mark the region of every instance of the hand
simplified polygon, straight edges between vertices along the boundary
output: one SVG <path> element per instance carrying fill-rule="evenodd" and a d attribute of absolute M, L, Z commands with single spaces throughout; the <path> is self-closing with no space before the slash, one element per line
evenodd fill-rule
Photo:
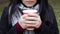
<path fill-rule="evenodd" d="M 28 14 L 28 17 L 25 17 L 26 21 L 24 22 L 29 25 L 26 26 L 32 26 L 36 28 L 39 28 L 41 26 L 42 22 L 40 16 L 36 14 Z"/>
<path fill-rule="evenodd" d="M 23 29 L 32 30 L 35 28 L 29 28 L 27 27 L 32 25 L 33 26 L 32 24 L 34 23 L 32 23 L 28 20 L 26 20 L 26 16 L 27 18 L 28 16 L 29 15 L 26 14 L 22 15 L 18 21 L 18 22 Z M 26 23 L 27 21 L 28 23 Z M 31 23 L 29 23 L 29 22 L 30 22 Z"/>
<path fill-rule="evenodd" d="M 23 29 L 24 29 L 28 28 L 26 26 L 24 17 L 28 16 L 27 15 L 23 15 L 19 18 L 18 22 Z"/>
<path fill-rule="evenodd" d="M 18 21 L 22 28 L 25 29 L 30 29 L 31 30 L 35 28 L 39 28 L 39 26 L 40 26 L 42 22 L 39 15 L 35 14 L 28 14 L 30 15 L 24 14 L 26 15 L 22 15 L 19 20 L 20 21 Z M 30 26 L 34 27 L 32 28 L 27 28 Z"/>

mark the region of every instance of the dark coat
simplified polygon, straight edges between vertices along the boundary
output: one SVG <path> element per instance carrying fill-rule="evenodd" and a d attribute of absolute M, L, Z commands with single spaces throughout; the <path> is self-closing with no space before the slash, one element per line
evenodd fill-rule
<path fill-rule="evenodd" d="M 59 34 L 59 33 L 56 20 L 52 7 L 49 7 L 48 10 L 47 9 L 44 16 L 44 20 L 43 18 L 44 21 L 41 22 L 43 22 L 40 28 L 39 29 L 35 29 L 34 32 L 37 34 Z M 10 10 L 6 7 L 7 8 L 4 8 L 1 18 L 0 23 L 0 34 L 17 34 L 16 26 L 16 24 L 13 28 L 10 23 L 9 25 L 8 16 L 8 10 Z M 20 33 L 22 33 L 21 31 Z"/>

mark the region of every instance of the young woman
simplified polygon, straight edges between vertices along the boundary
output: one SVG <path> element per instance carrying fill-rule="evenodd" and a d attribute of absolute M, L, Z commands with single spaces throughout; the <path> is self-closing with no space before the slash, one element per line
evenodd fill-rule
<path fill-rule="evenodd" d="M 26 29 L 29 29 L 26 27 L 30 26 L 33 26 L 33 30 L 35 34 L 59 34 L 56 20 L 52 7 L 48 4 L 48 0 L 10 0 L 10 3 L 8 7 L 4 8 L 1 18 L 0 23 L 0 34 L 23 34 Z M 39 15 L 35 14 L 26 14 L 24 15 L 22 11 L 24 10 L 28 10 L 29 9 L 33 9 L 38 11 Z M 30 29 L 32 29 L 31 27 Z"/>

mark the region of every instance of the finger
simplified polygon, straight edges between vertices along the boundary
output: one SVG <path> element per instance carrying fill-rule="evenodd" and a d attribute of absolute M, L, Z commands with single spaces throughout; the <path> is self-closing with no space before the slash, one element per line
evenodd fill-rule
<path fill-rule="evenodd" d="M 25 14 L 20 17 L 24 19 L 25 19 L 25 17 L 29 16 L 26 14 Z"/>
<path fill-rule="evenodd" d="M 24 18 L 28 15 L 22 15 L 19 20 L 20 22 L 24 23 L 25 19 Z"/>
<path fill-rule="evenodd" d="M 31 24 L 31 25 L 35 24 L 35 21 L 25 21 L 26 24 Z"/>
<path fill-rule="evenodd" d="M 36 28 L 35 27 L 35 25 L 27 24 L 26 23 L 26 27 Z"/>
<path fill-rule="evenodd" d="M 31 21 L 35 21 L 39 18 L 33 17 L 27 17 L 24 19 Z"/>
<path fill-rule="evenodd" d="M 39 28 L 41 26 L 42 22 L 43 21 L 36 21 L 37 23 L 35 25 L 36 28 Z"/>
<path fill-rule="evenodd" d="M 28 14 L 28 16 L 33 17 L 38 17 L 38 14 Z"/>
<path fill-rule="evenodd" d="M 28 14 L 30 18 L 31 17 L 36 17 L 37 20 L 41 19 L 39 15 L 37 14 Z"/>

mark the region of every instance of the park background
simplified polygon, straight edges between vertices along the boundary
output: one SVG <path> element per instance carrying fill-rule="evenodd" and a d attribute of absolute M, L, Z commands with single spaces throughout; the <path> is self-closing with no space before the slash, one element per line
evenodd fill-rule
<path fill-rule="evenodd" d="M 60 34 L 60 0 L 48 0 L 49 4 L 53 7 L 54 11 L 57 21 L 59 30 L 59 34 Z M 9 0 L 0 0 L 0 17 L 2 13 L 2 12 L 4 8 L 4 7 L 8 6 L 9 2 Z"/>

